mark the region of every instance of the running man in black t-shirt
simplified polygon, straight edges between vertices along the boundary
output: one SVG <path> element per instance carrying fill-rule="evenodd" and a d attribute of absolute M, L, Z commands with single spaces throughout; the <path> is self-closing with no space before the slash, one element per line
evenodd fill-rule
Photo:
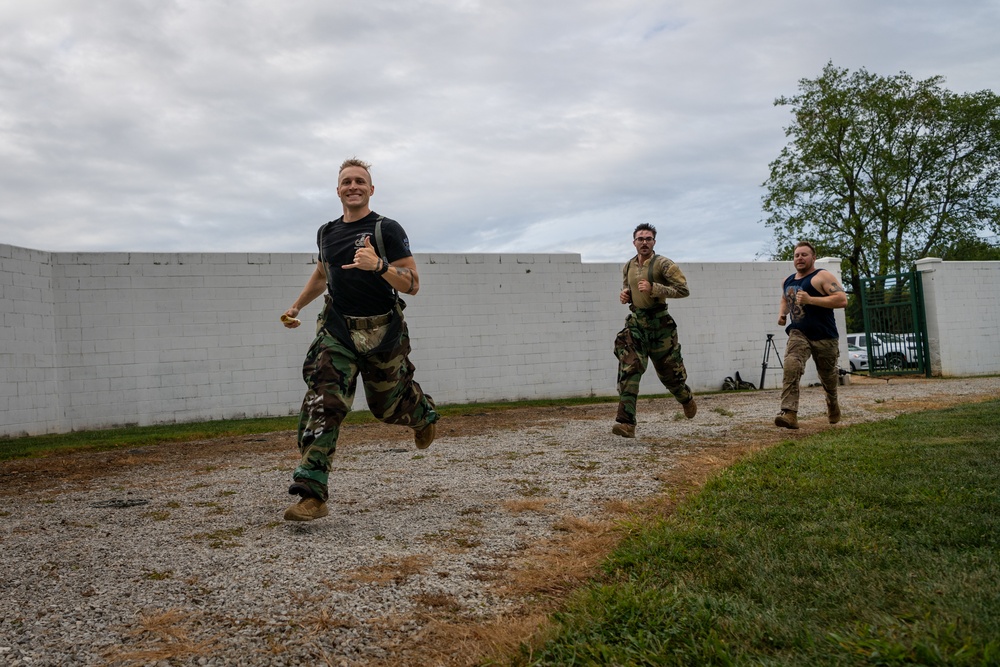
<path fill-rule="evenodd" d="M 834 309 L 847 307 L 847 296 L 833 274 L 823 269 L 815 269 L 816 251 L 810 243 L 803 241 L 795 245 L 793 259 L 796 272 L 783 281 L 778 324 L 786 327 L 788 339 L 783 370 L 783 388 L 781 396 L 781 410 L 775 418 L 775 426 L 798 429 L 799 383 L 809 357 L 813 356 L 821 383 L 825 391 L 829 423 L 840 422 L 841 414 L 837 394 L 838 381 L 839 338 L 834 317 Z"/>
<path fill-rule="evenodd" d="M 414 380 L 408 333 L 397 292 L 415 296 L 419 289 L 419 277 L 404 229 L 395 221 L 376 214 L 369 207 L 374 190 L 368 164 L 352 158 L 341 165 L 337 192 L 343 206 L 343 216 L 321 227 L 317 235 L 320 260 L 298 298 L 280 318 L 289 329 L 301 325 L 297 317 L 301 309 L 321 295 L 327 293 L 318 331 L 306 357 L 302 372 L 308 388 L 301 408 L 297 441 L 301 458 L 288 493 L 302 497 L 285 512 L 285 520 L 306 521 L 327 516 L 328 478 L 341 424 L 351 408 L 359 372 L 371 414 L 383 422 L 408 426 L 415 430 L 415 445 L 421 449 L 429 447 L 435 436 L 437 416 L 433 402 Z"/>

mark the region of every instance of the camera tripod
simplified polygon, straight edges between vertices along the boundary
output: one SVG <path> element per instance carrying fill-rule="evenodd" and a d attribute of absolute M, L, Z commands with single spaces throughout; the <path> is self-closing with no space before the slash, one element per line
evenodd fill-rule
<path fill-rule="evenodd" d="M 765 376 L 768 366 L 769 353 L 773 350 L 776 357 L 778 359 L 779 367 L 783 368 L 783 365 L 775 343 L 774 343 L 773 338 L 774 334 L 769 333 L 767 336 L 763 355 L 761 379 L 758 388 L 760 389 L 764 389 Z"/>

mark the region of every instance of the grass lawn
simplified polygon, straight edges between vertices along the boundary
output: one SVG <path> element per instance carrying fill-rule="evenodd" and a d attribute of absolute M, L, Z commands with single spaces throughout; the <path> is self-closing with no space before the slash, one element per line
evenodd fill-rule
<path fill-rule="evenodd" d="M 994 401 L 939 411 L 906 415 L 884 422 L 833 429 L 796 443 L 786 442 L 722 472 L 671 516 L 635 526 L 607 563 L 600 580 L 573 596 L 547 633 L 513 661 L 521 665 L 1000 665 L 1000 402 Z"/>

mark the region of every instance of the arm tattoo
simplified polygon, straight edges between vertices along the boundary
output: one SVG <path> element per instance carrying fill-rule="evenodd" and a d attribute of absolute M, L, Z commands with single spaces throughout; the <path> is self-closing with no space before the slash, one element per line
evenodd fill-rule
<path fill-rule="evenodd" d="M 844 291 L 842 287 L 838 283 L 834 281 L 828 288 L 828 292 L 831 294 L 835 294 L 835 293 Z"/>
<path fill-rule="evenodd" d="M 413 294 L 415 283 L 415 277 L 413 273 L 410 269 L 403 267 L 404 268 L 396 267 L 397 272 L 401 275 L 409 277 L 409 284 L 408 288 L 403 293 L 409 294 Z"/>

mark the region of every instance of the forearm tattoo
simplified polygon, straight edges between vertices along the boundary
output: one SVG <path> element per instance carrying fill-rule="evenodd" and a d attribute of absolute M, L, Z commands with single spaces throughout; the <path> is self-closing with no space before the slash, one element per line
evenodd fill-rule
<path fill-rule="evenodd" d="M 404 267 L 396 267 L 397 273 L 402 276 L 409 278 L 409 287 L 403 292 L 411 295 L 415 293 L 416 277 L 412 270 Z"/>

